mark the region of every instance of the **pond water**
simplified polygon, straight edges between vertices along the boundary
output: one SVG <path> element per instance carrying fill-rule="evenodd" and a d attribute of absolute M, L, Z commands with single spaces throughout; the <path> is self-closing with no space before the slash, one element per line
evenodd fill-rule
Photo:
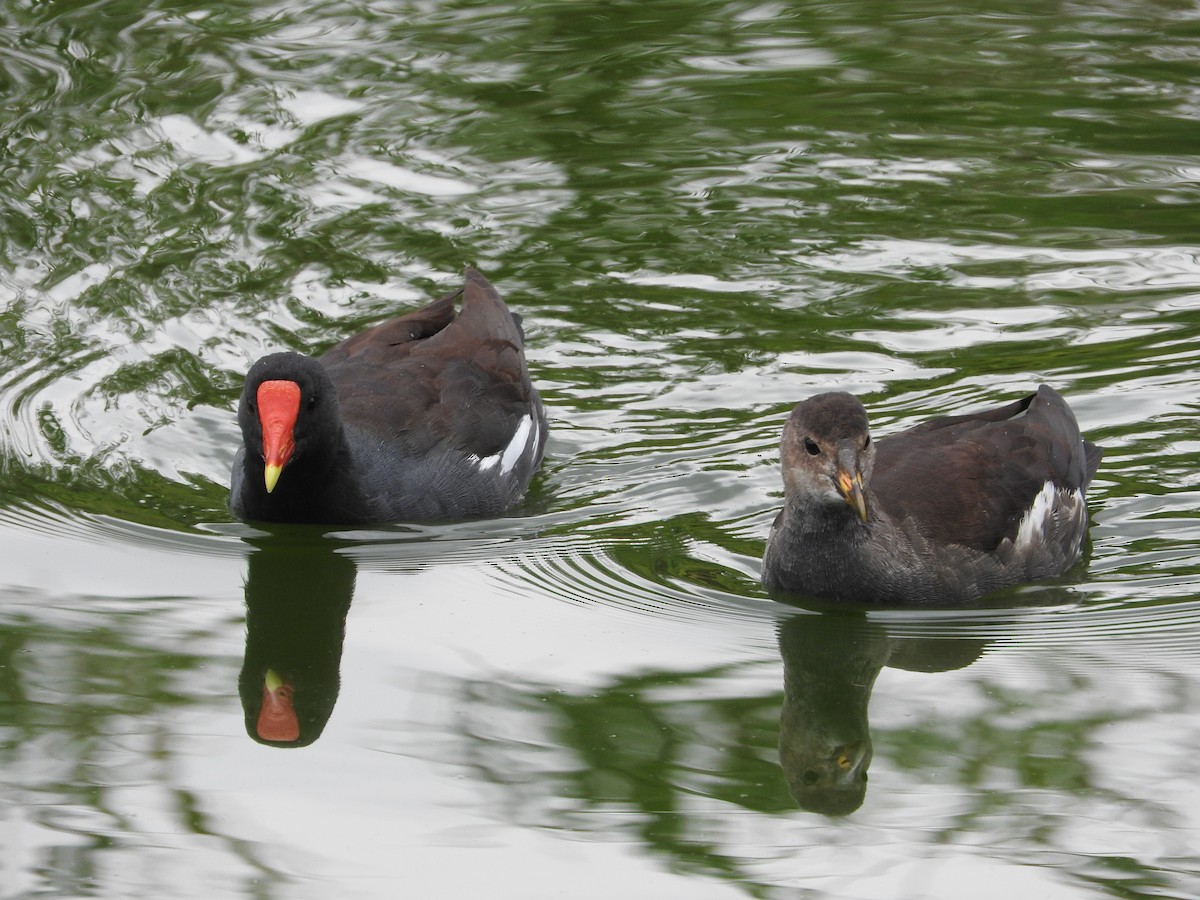
<path fill-rule="evenodd" d="M 1200 506 L 1199 6 L 1181 1 L 987 4 L 830 2 L 349 0 L 304 4 L 235 0 L 15 0 L 0 16 L 0 897 L 295 898 L 453 897 L 816 898 L 1200 897 Z M 782 496 L 776 444 L 785 414 L 800 398 L 836 386 L 862 395 L 878 432 L 1015 398 L 1043 381 L 1061 390 L 1106 456 L 1093 488 L 1090 558 L 1062 581 L 1015 591 L 999 609 L 819 614 L 772 603 L 756 583 L 765 536 Z M 226 512 L 228 466 L 239 440 L 233 410 L 248 363 L 274 348 L 317 349 L 457 286 L 465 264 L 478 265 L 526 321 L 530 365 L 552 419 L 547 461 L 522 508 L 498 522 L 328 532 L 243 526 Z M 255 741 L 255 669 L 295 669 L 302 747 Z M 819 768 L 836 746 L 869 756 L 869 782 L 833 790 Z"/>

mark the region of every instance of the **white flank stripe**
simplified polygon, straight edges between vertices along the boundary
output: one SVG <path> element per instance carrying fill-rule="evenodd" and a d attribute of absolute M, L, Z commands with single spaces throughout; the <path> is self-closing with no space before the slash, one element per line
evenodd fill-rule
<path fill-rule="evenodd" d="M 1046 529 L 1060 504 L 1065 502 L 1073 507 L 1082 502 L 1082 494 L 1078 490 L 1068 493 L 1059 491 L 1052 482 L 1047 481 L 1040 492 L 1036 495 L 1031 506 L 1022 519 L 1014 543 L 1019 550 L 1035 544 L 1045 533 Z"/>
<path fill-rule="evenodd" d="M 520 422 L 511 440 L 503 452 L 500 462 L 502 472 L 506 473 L 512 470 L 528 445 L 531 430 L 536 434 L 532 415 L 527 414 Z"/>

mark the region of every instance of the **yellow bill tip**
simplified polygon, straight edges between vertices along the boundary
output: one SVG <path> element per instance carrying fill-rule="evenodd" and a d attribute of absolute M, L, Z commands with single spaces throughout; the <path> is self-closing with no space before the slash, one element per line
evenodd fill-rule
<path fill-rule="evenodd" d="M 867 522 L 869 515 L 865 493 L 860 476 L 856 474 L 852 476 L 848 473 L 843 471 L 838 473 L 837 480 L 838 489 L 847 503 L 855 512 L 862 522 Z"/>
<path fill-rule="evenodd" d="M 264 479 L 266 491 L 270 493 L 274 490 L 282 471 L 282 466 L 277 464 L 266 464 L 264 467 Z"/>

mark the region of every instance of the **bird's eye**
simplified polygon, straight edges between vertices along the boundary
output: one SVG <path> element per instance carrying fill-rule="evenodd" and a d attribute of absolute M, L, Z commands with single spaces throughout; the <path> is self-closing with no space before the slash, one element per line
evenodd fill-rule
<path fill-rule="evenodd" d="M 806 437 L 804 440 L 804 448 L 809 455 L 819 455 L 821 451 L 819 445 L 811 438 Z"/>
<path fill-rule="evenodd" d="M 307 402 L 307 409 L 311 410 L 315 408 L 318 402 L 318 398 L 315 394 L 310 396 Z"/>

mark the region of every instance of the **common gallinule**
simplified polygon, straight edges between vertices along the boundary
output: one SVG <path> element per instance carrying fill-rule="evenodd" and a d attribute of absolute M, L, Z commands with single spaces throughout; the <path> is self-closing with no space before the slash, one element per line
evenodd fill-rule
<path fill-rule="evenodd" d="M 409 314 L 388 320 L 340 343 L 316 359 L 289 351 L 258 359 L 248 373 L 238 412 L 244 443 L 233 463 L 230 506 L 235 515 L 246 520 L 343 524 L 394 521 L 439 521 L 499 515 L 519 501 L 542 460 L 547 431 L 544 409 L 527 371 L 520 322 L 480 272 L 467 268 L 464 288 Z M 456 313 L 455 299 L 462 297 L 462 310 Z"/>
<path fill-rule="evenodd" d="M 1081 557 L 1088 521 L 1085 492 L 1097 469 L 1103 451 L 1082 439 L 1075 417 L 1059 393 L 1043 385 L 1036 393 L 998 409 L 936 419 L 876 441 L 871 440 L 866 413 L 858 398 L 842 392 L 819 394 L 795 406 L 785 426 L 780 449 L 786 502 L 771 528 L 761 576 L 768 590 L 865 604 L 949 605 L 972 601 L 990 592 L 1025 581 L 1060 575 Z"/>

